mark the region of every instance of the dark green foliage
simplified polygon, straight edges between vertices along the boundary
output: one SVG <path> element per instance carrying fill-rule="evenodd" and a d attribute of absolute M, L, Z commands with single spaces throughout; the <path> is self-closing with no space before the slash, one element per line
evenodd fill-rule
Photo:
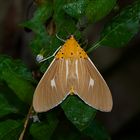
<path fill-rule="evenodd" d="M 70 3 L 67 4 L 63 6 L 65 12 L 71 16 L 77 19 L 78 19 L 83 16 L 84 16 L 85 12 L 85 9 L 88 3 L 88 0 L 80 0 Z"/>
<path fill-rule="evenodd" d="M 94 23 L 104 18 L 109 14 L 110 14 L 116 4 L 116 0 L 45 0 L 41 0 L 32 18 L 28 21 L 22 22 L 21 26 L 33 30 L 34 36 L 29 45 L 35 58 L 37 54 L 41 54 L 46 57 L 51 56 L 60 45 L 64 43 L 55 37 L 56 33 L 62 38 L 66 40 L 69 35 L 73 34 L 80 44 L 83 44 L 86 39 L 84 38 L 85 34 L 91 23 Z M 33 140 L 72 140 L 90 139 L 97 140 L 109 140 L 110 137 L 104 127 L 100 123 L 95 120 L 96 110 L 90 107 L 79 98 L 76 96 L 68 96 L 64 102 L 58 107 L 48 112 L 39 114 L 40 122 L 34 122 L 31 117 L 26 129 L 25 138 Z M 0 58 L 0 140 L 18 140 L 20 134 L 23 127 L 23 123 L 26 119 L 27 114 L 30 104 L 31 106 L 33 93 L 38 81 L 34 79 L 30 70 L 19 60 L 14 60 L 9 57 L 1 55 Z M 99 40 L 94 44 L 88 44 L 88 52 L 90 52 L 96 48 L 101 46 L 118 47 L 123 47 L 130 41 L 139 30 L 140 12 L 140 1 L 137 0 L 133 3 L 123 9 L 107 23 L 101 33 Z M 45 72 L 52 59 L 47 60 L 39 65 L 39 70 L 37 71 Z M 36 114 L 31 111 L 31 116 Z"/>
<path fill-rule="evenodd" d="M 52 16 L 53 12 L 53 7 L 52 2 L 47 1 L 41 5 L 38 6 L 38 8 L 34 14 L 33 18 L 29 21 L 27 21 L 21 24 L 23 26 L 30 29 L 36 34 L 35 39 L 31 42 L 31 46 L 34 54 L 35 53 L 36 54 L 43 48 L 47 49 L 49 43 L 50 37 L 49 37 L 47 32 L 46 31 L 45 25 L 44 25 L 47 20 Z"/>
<path fill-rule="evenodd" d="M 32 99 L 33 91 L 34 93 L 34 88 L 31 83 L 32 82 L 34 81 L 32 77 L 30 72 L 29 71 L 23 64 L 23 63 L 17 60 L 18 61 L 15 61 L 5 56 L 1 56 L 0 59 L 1 60 L 0 69 L 1 80 L 2 80 L 7 83 L 7 84 L 21 100 L 27 103 L 31 103 Z"/>
<path fill-rule="evenodd" d="M 18 113 L 18 109 L 11 105 L 10 105 L 6 99 L 7 98 L 3 98 L 5 97 L 0 94 L 0 118 L 5 116 L 6 115 L 13 113 Z"/>
<path fill-rule="evenodd" d="M 105 17 L 112 9 L 115 5 L 116 4 L 116 0 L 90 0 L 86 9 L 86 14 L 88 18 L 92 21 L 94 21 L 94 22 L 99 20 Z"/>
<path fill-rule="evenodd" d="M 1 80 L 5 78 L 3 76 L 2 74 L 4 71 L 9 70 L 13 71 L 15 73 L 25 80 L 32 82 L 35 82 L 35 80 L 34 80 L 30 71 L 22 62 L 21 60 L 14 60 L 10 57 L 4 55 L 0 55 L 0 76 L 1 74 L 0 78 Z"/>
<path fill-rule="evenodd" d="M 62 107 L 65 112 L 66 115 L 69 120 L 80 130 L 82 130 L 86 128 L 91 122 L 94 118 L 96 114 L 96 110 L 90 107 L 81 101 L 78 97 L 74 96 L 70 96 L 62 103 Z"/>
<path fill-rule="evenodd" d="M 30 131 L 31 135 L 35 138 L 33 139 L 40 140 L 50 140 L 52 135 L 58 124 L 58 120 L 54 114 L 52 115 L 53 114 L 49 115 L 51 114 L 47 115 L 47 119 L 45 121 L 41 122 L 33 123 L 30 128 Z"/>
<path fill-rule="evenodd" d="M 140 2 L 135 2 L 134 4 L 125 8 L 120 14 L 113 18 L 111 22 L 106 27 L 105 25 L 104 31 L 103 29 L 101 36 L 102 34 L 102 40 L 101 45 L 104 45 L 112 47 L 121 47 L 127 44 L 134 36 L 139 30 L 140 26 Z"/>
<path fill-rule="evenodd" d="M 82 131 L 82 132 L 88 136 L 89 136 L 95 140 L 110 140 L 111 139 L 105 128 L 97 121 L 95 120 L 91 122 L 89 126 L 89 127 Z"/>
<path fill-rule="evenodd" d="M 89 49 L 88 52 L 92 51 L 93 49 L 103 45 L 103 46 L 114 47 L 124 47 L 134 36 L 139 30 L 140 26 L 140 1 L 135 1 L 132 5 L 125 8 L 115 17 L 105 26 L 101 34 L 101 36 L 100 40 Z"/>
<path fill-rule="evenodd" d="M 23 122 L 22 121 L 18 121 L 17 119 L 17 121 L 13 120 L 5 120 L 7 121 L 0 122 L 0 140 L 18 140 L 18 139 L 23 127 Z"/>

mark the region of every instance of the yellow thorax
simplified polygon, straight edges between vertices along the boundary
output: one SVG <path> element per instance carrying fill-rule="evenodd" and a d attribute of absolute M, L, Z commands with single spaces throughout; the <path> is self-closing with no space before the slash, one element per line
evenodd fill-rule
<path fill-rule="evenodd" d="M 82 58 L 87 58 L 88 57 L 85 51 L 83 50 L 75 39 L 74 36 L 71 36 L 65 43 L 62 47 L 58 52 L 55 57 L 55 58 L 60 59 L 60 58 L 62 59 L 65 58 L 63 59 L 73 58 L 77 58 L 75 59 Z"/>

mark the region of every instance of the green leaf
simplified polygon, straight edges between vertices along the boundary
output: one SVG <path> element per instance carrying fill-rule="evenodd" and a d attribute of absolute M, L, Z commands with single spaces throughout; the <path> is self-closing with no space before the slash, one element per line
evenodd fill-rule
<path fill-rule="evenodd" d="M 52 114 L 50 115 L 50 114 L 46 116 L 48 117 L 46 121 L 35 123 L 33 123 L 30 129 L 30 132 L 34 139 L 37 140 L 50 140 L 52 135 L 54 131 L 57 126 L 58 122 L 57 118 L 53 115 Z"/>
<path fill-rule="evenodd" d="M 56 25 L 56 26 L 60 26 L 62 24 L 60 23 L 64 21 L 61 20 L 63 20 L 65 15 L 63 9 L 64 3 L 65 5 L 65 0 L 54 0 L 54 13 L 53 17 L 55 21 Z"/>
<path fill-rule="evenodd" d="M 1 83 L 0 84 L 0 94 L 4 99 L 2 100 L 6 101 L 5 100 L 7 101 L 3 103 L 5 103 L 9 105 L 9 109 L 8 109 L 8 105 L 6 108 L 6 106 L 1 109 L 1 111 L 3 111 L 5 113 L 7 110 L 7 113 L 8 113 L 9 110 L 9 113 L 10 113 L 10 110 L 13 110 L 11 113 L 16 113 L 18 118 L 18 115 L 22 115 L 24 116 L 26 112 L 27 114 L 28 108 L 29 106 L 20 100 L 19 99 L 17 95 L 9 88 L 5 82 Z M 16 114 L 12 114 L 10 115 L 15 115 Z M 7 114 L 5 114 L 6 115 L 10 116 Z M 2 115 L 1 116 L 2 118 Z"/>
<path fill-rule="evenodd" d="M 4 71 L 3 70 L 2 75 L 4 80 L 7 84 L 14 92 L 21 100 L 27 103 L 31 103 L 32 99 L 33 91 L 34 93 L 34 88 L 30 82 L 25 80 L 18 75 L 13 71 L 10 69 L 8 69 Z"/>
<path fill-rule="evenodd" d="M 80 38 L 81 37 L 81 33 L 78 30 L 76 26 L 76 21 L 71 17 L 65 14 L 64 9 L 65 8 L 63 8 L 66 3 L 66 1 L 64 0 L 54 0 L 54 13 L 53 18 L 56 24 L 56 31 L 60 37 L 66 39 L 64 38 L 68 37 L 68 35 L 74 34 L 76 38 Z"/>
<path fill-rule="evenodd" d="M 65 113 L 65 114 L 70 121 L 80 130 L 81 130 L 85 129 L 94 118 L 96 114 L 96 110 L 86 104 L 76 96 L 68 96 L 66 100 L 61 104 L 61 106 L 63 109 Z"/>
<path fill-rule="evenodd" d="M 45 53 L 45 57 L 48 57 L 54 54 L 55 51 L 62 45 L 62 41 L 59 40 L 56 36 L 52 36 L 50 40 L 50 47 L 49 45 L 50 51 L 49 50 L 45 52 L 48 52 L 46 53 Z M 49 59 L 42 64 L 41 63 L 40 71 L 43 73 L 46 71 L 49 65 L 52 61 L 54 59 L 52 56 L 52 59 Z"/>
<path fill-rule="evenodd" d="M 0 55 L 0 74 L 2 74 L 2 70 L 3 71 L 8 68 L 11 69 L 11 67 L 13 71 L 17 73 L 20 77 L 24 78 L 24 79 L 34 83 L 37 82 L 33 79 L 32 74 L 31 72 L 24 63 L 20 60 L 14 60 L 10 57 L 5 55 Z M 1 79 L 2 79 L 2 75 L 0 78 Z"/>
<path fill-rule="evenodd" d="M 27 22 L 22 23 L 22 27 L 23 26 L 32 30 L 32 32 L 33 30 L 36 35 L 44 36 L 42 35 L 47 35 L 46 29 L 42 22 L 40 21 L 35 21 L 32 19 L 29 21 L 25 21 Z"/>
<path fill-rule="evenodd" d="M 16 108 L 9 104 L 5 97 L 0 94 L 0 118 L 6 115 L 13 113 L 17 113 L 18 111 Z"/>
<path fill-rule="evenodd" d="M 38 21 L 31 20 L 29 21 L 28 21 L 24 23 L 24 27 L 26 27 L 32 29 L 34 31 L 35 35 L 34 39 L 30 42 L 30 45 L 29 45 L 33 52 L 33 54 L 37 55 L 38 54 L 42 51 L 40 50 L 44 50 L 43 49 L 48 51 L 50 43 L 50 37 L 47 32 L 46 28 L 42 22 Z"/>
<path fill-rule="evenodd" d="M 37 34 L 42 34 L 42 31 L 46 32 L 45 27 L 44 25 L 47 20 L 52 16 L 53 12 L 53 7 L 52 2 L 48 1 L 44 3 L 42 5 L 38 6 L 37 10 L 36 10 L 32 19 L 21 24 L 21 26 L 28 28 L 32 30 Z"/>
<path fill-rule="evenodd" d="M 1 79 L 5 81 L 7 84 L 21 100 L 27 103 L 31 103 L 32 99 L 33 91 L 34 93 L 34 88 L 31 83 L 31 79 L 33 79 L 28 75 L 30 75 L 29 72 L 22 63 L 19 63 L 19 61 L 15 61 L 5 56 L 1 56 L 0 59 L 1 60 L 0 69 Z"/>
<path fill-rule="evenodd" d="M 74 126 L 75 125 L 72 125 L 70 121 L 67 120 L 65 116 L 64 117 L 62 116 L 63 118 L 60 119 L 63 121 L 60 121 L 55 131 L 52 136 L 52 140 L 67 140 L 65 139 L 70 140 L 81 140 L 81 138 L 84 140 L 83 136 L 82 135 Z"/>
<path fill-rule="evenodd" d="M 18 140 L 18 139 L 23 127 L 23 123 L 21 121 L 9 120 L 5 120 L 7 121 L 0 122 L 0 140 Z"/>
<path fill-rule="evenodd" d="M 78 1 L 66 4 L 65 4 L 63 8 L 66 13 L 72 17 L 76 18 L 77 19 L 78 19 L 85 14 L 85 9 L 87 5 L 88 0 L 87 2 L 87 0 L 78 0 Z"/>
<path fill-rule="evenodd" d="M 124 46 L 133 38 L 135 34 L 139 31 L 140 25 L 139 20 L 140 22 L 140 1 L 136 1 L 138 2 L 134 2 L 134 4 L 123 9 L 123 11 L 116 17 L 107 25 L 105 27 L 101 34 L 102 36 L 100 43 L 102 45 L 108 46 L 111 47 L 120 47 Z"/>
<path fill-rule="evenodd" d="M 88 127 L 84 130 L 81 132 L 83 133 L 88 136 L 89 136 L 95 140 L 110 140 L 111 139 L 107 131 L 106 130 L 98 121 L 94 120 L 89 126 L 90 127 Z"/>
<path fill-rule="evenodd" d="M 49 48 L 48 49 L 49 44 L 48 46 L 50 40 L 50 36 L 48 34 L 47 30 L 45 26 L 45 24 L 50 17 L 51 19 L 51 17 L 53 13 L 53 5 L 51 1 L 47 1 L 45 2 L 37 8 L 37 9 L 32 19 L 21 24 L 23 26 L 30 29 L 35 33 L 35 37 L 30 44 L 30 48 L 31 47 L 34 54 L 36 55 L 40 53 L 41 49 L 43 49 L 48 50 Z"/>
<path fill-rule="evenodd" d="M 52 16 L 53 12 L 53 2 L 51 0 L 47 0 L 47 1 L 38 6 L 37 10 L 35 12 L 32 20 L 35 21 L 41 22 L 44 23 Z"/>
<path fill-rule="evenodd" d="M 106 16 L 112 9 L 115 5 L 116 4 L 116 0 L 91 0 L 88 4 L 87 8 L 86 9 L 86 15 L 90 21 L 94 21 L 94 22 L 99 20 Z"/>
<path fill-rule="evenodd" d="M 132 5 L 125 8 L 122 11 L 118 16 L 114 17 L 110 23 L 104 27 L 103 31 L 102 31 L 100 40 L 95 44 L 94 43 L 87 52 L 89 53 L 90 52 L 94 49 L 98 47 L 104 45 L 102 46 L 115 47 L 122 47 L 126 45 L 136 34 L 139 30 L 140 26 L 139 20 L 140 22 L 140 1 L 135 1 Z"/>
<path fill-rule="evenodd" d="M 33 54 L 36 55 L 40 54 L 40 53 L 43 49 L 43 55 L 48 53 L 50 50 L 50 42 L 51 38 L 50 37 L 47 33 L 48 32 L 41 31 L 44 32 L 44 35 L 35 34 L 37 35 L 34 37 L 34 38 L 30 43 L 30 45 L 29 45 L 32 50 Z M 42 25 L 39 27 L 37 28 L 43 28 L 41 27 Z"/>

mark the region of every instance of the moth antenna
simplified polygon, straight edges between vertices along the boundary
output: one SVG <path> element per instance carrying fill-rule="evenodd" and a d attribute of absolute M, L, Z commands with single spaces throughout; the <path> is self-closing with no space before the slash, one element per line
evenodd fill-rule
<path fill-rule="evenodd" d="M 62 40 L 60 41 L 65 42 L 67 41 L 63 39 L 58 36 L 58 34 L 56 34 L 57 39 Z"/>
<path fill-rule="evenodd" d="M 59 51 L 62 46 L 58 47 L 60 48 L 56 48 L 58 49 L 50 56 L 39 61 L 39 63 L 43 62 L 55 56 L 58 51 Z"/>

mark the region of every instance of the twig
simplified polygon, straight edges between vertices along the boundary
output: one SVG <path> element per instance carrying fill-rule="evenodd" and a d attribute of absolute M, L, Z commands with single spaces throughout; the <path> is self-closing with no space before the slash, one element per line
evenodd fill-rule
<path fill-rule="evenodd" d="M 32 111 L 32 105 L 31 105 L 29 110 L 25 121 L 23 130 L 20 135 L 19 140 L 23 140 L 26 129 L 31 115 Z"/>

